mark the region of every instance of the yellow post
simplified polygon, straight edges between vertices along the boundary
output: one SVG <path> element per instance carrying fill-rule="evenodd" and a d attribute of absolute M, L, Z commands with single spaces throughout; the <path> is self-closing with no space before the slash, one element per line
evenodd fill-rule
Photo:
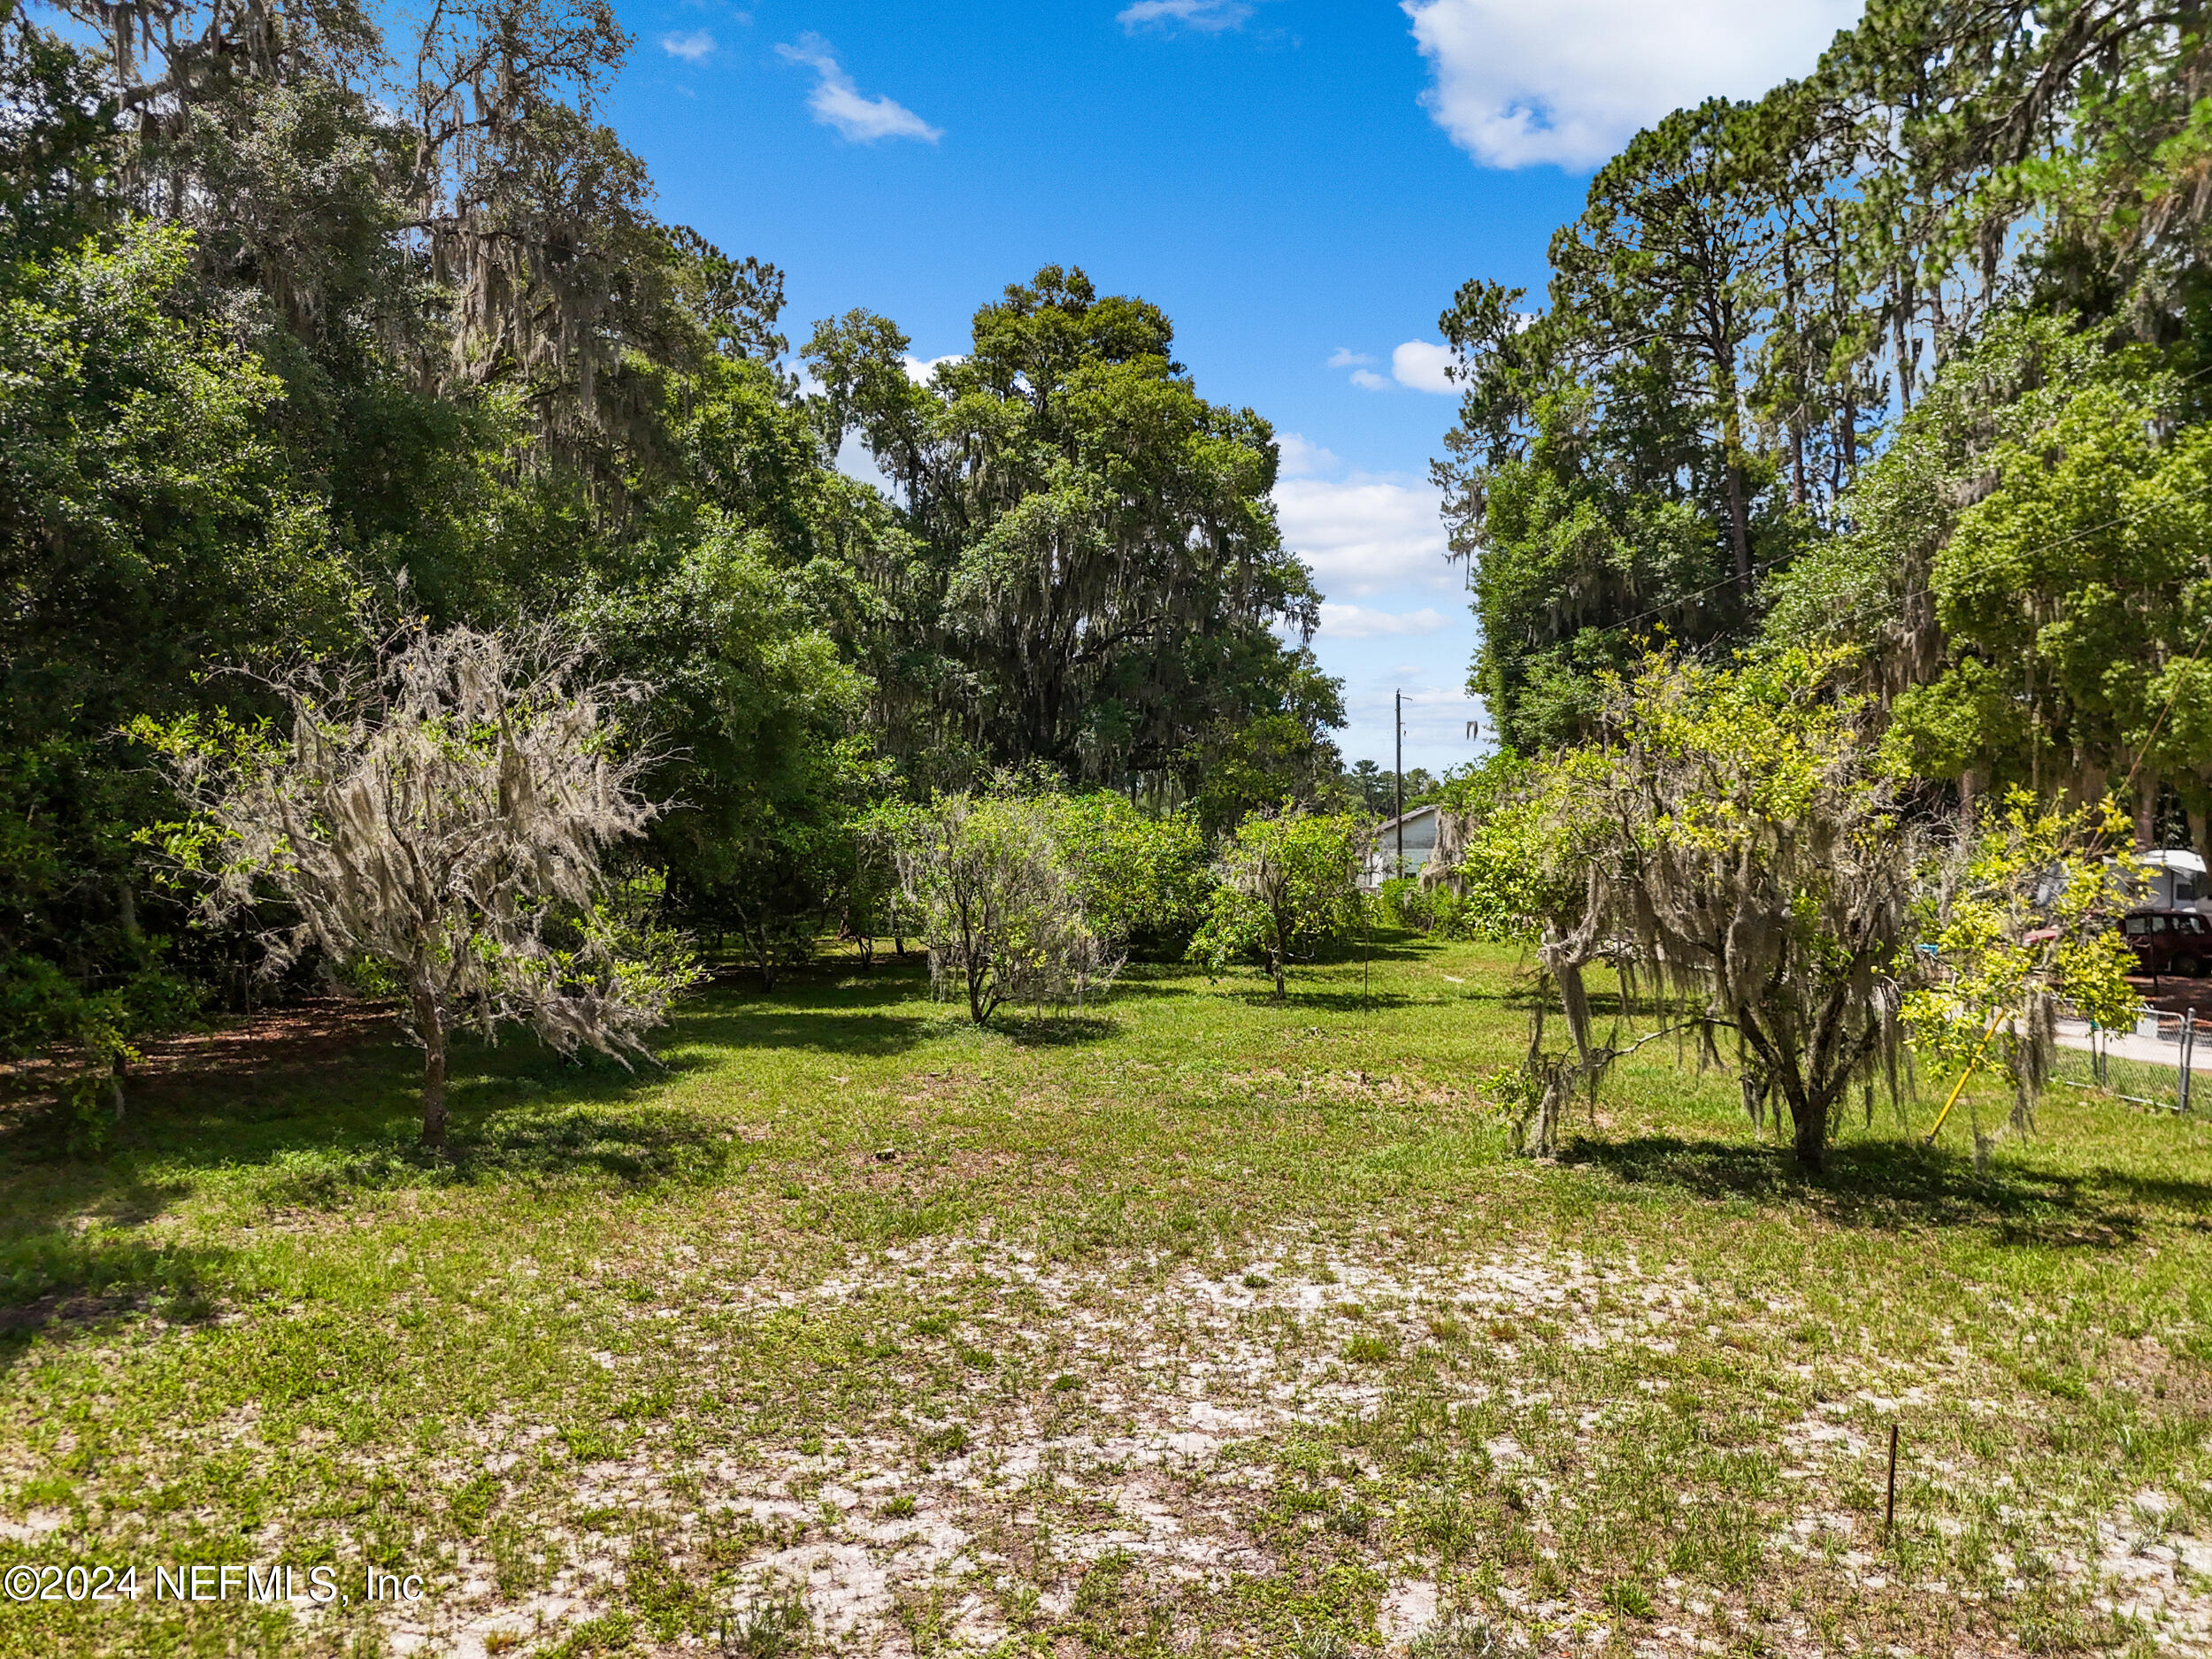
<path fill-rule="evenodd" d="M 1932 1146 L 1941 1127 L 1966 1085 L 2002 1017 L 2001 1010 L 1994 1014 L 1968 1064 L 1932 1128 L 1924 1140 L 1924 1146 Z"/>

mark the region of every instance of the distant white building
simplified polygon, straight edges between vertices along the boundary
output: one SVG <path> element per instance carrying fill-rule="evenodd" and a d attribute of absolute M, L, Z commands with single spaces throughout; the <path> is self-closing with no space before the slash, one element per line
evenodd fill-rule
<path fill-rule="evenodd" d="M 1402 817 L 1386 819 L 1376 832 L 1372 846 L 1361 875 L 1361 887 L 1373 892 L 1386 880 L 1400 874 L 1417 878 L 1436 853 L 1440 810 L 1433 803 L 1410 809 Z M 1400 825 L 1403 827 L 1403 864 L 1399 864 Z"/>

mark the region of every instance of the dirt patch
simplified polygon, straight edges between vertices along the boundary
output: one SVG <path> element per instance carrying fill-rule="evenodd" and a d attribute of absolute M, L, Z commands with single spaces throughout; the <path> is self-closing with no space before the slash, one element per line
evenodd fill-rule
<path fill-rule="evenodd" d="M 0 1335 L 39 1330 L 52 1325 L 83 1325 L 133 1310 L 141 1305 L 140 1299 L 125 1296 L 64 1295 L 59 1294 L 44 1296 L 30 1303 L 13 1306 L 0 1306 Z"/>
<path fill-rule="evenodd" d="M 133 1088 L 176 1078 L 237 1080 L 272 1072 L 302 1071 L 326 1065 L 374 1041 L 403 1041 L 405 1034 L 392 1005 L 326 995 L 265 1010 L 252 1017 L 148 1043 L 129 1073 L 126 1087 Z M 76 1056 L 65 1050 L 49 1056 L 0 1064 L 0 1102 L 50 1096 L 81 1068 Z"/>

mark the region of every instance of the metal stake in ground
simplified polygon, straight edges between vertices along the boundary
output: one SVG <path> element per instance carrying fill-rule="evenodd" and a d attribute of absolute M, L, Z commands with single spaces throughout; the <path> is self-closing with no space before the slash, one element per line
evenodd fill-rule
<path fill-rule="evenodd" d="M 1885 1517 L 1885 1530 L 1886 1535 L 1893 1529 L 1896 1499 L 1896 1475 L 1899 1442 L 1899 1425 L 1893 1423 L 1890 1433 L 1886 1498 Z"/>
<path fill-rule="evenodd" d="M 2193 1055 L 2195 1033 L 2195 1017 L 2192 1007 L 2183 1011 L 2177 1064 L 2177 1109 L 2184 1113 L 2190 1111 L 2193 1071 Z"/>

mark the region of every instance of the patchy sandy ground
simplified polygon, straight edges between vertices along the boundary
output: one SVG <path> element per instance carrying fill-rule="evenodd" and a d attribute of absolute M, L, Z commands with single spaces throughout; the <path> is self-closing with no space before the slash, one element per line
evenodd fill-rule
<path fill-rule="evenodd" d="M 1632 1402 L 1561 1401 L 1543 1379 L 1585 1357 L 1671 1354 L 1686 1332 L 1710 1338 L 1794 1317 L 1787 1304 L 1718 1312 L 1683 1273 L 1502 1248 L 1456 1263 L 1396 1261 L 1386 1246 L 1333 1250 L 1292 1240 L 1238 1263 L 1152 1273 L 1049 1266 L 989 1240 L 949 1240 L 898 1250 L 805 1289 L 748 1286 L 717 1313 L 833 1307 L 924 1287 L 1013 1311 L 987 1336 L 1064 1380 L 1013 1395 L 980 1386 L 949 1409 L 894 1398 L 817 1440 L 738 1455 L 646 1449 L 572 1471 L 575 1506 L 661 1517 L 671 1560 L 738 1565 L 730 1642 L 796 1596 L 818 1650 L 856 1655 L 985 1651 L 1098 1609 L 1154 1619 L 1179 1648 L 1238 1585 L 1286 1572 L 1297 1540 L 1263 1524 L 1290 1443 L 1386 1407 L 1390 1374 L 1347 1362 L 1363 1342 L 1376 1357 L 1476 1337 L 1486 1363 L 1443 1370 L 1445 1412 L 1488 1407 L 1539 1426 L 1487 1439 L 1487 1464 L 1525 1493 L 1537 1533 L 1596 1494 L 1572 1469 L 1595 1466 Z M 1856 1361 L 1855 1383 L 1770 1435 L 1785 1502 L 1761 1509 L 1770 1558 L 1800 1560 L 1846 1592 L 1980 1596 L 1935 1579 L 1901 1584 L 1870 1524 L 1838 1496 L 1882 1463 L 1878 1423 L 1940 1404 L 1971 1416 L 2021 1409 L 2018 1402 L 1978 1396 L 1959 1354 Z M 2212 1654 L 2212 1544 L 2171 1530 L 2172 1494 L 2144 1492 L 2109 1517 L 2073 1517 L 2039 1570 L 2090 1590 L 2100 1610 L 2131 1620 L 2162 1651 Z M 1649 1610 L 1630 1621 L 1605 1605 L 1602 1586 L 1494 1586 L 1504 1647 L 1606 1645 L 1646 1654 L 1715 1652 L 1740 1637 L 1746 1616 L 1730 1598 L 1670 1576 L 1649 1586 Z M 1362 1519 L 1346 1548 L 1372 1573 L 1368 1647 L 1317 1638 L 1286 1649 L 1231 1617 L 1213 1629 L 1214 1650 L 1479 1654 L 1485 1638 L 1443 1562 Z M 627 1570 L 618 1544 L 550 1527 L 567 1557 L 549 1589 L 518 1605 L 499 1603 L 484 1562 L 463 1562 L 466 1583 L 426 1624 L 387 1625 L 394 1651 L 490 1655 L 515 1635 L 557 1631 L 609 1606 Z M 1381 1471 L 1333 1445 L 1327 1454 L 1343 1508 L 1305 1514 L 1310 1532 L 1339 1525 Z M 551 1430 L 506 1425 L 485 1466 L 500 1470 L 542 1448 Z M 1908 1450 L 1908 1471 L 1939 1486 L 1993 1479 Z M 1782 1652 L 1831 1652 L 1801 1618 L 1770 1633 Z M 2000 1555 L 2008 1594 L 2025 1582 Z"/>

